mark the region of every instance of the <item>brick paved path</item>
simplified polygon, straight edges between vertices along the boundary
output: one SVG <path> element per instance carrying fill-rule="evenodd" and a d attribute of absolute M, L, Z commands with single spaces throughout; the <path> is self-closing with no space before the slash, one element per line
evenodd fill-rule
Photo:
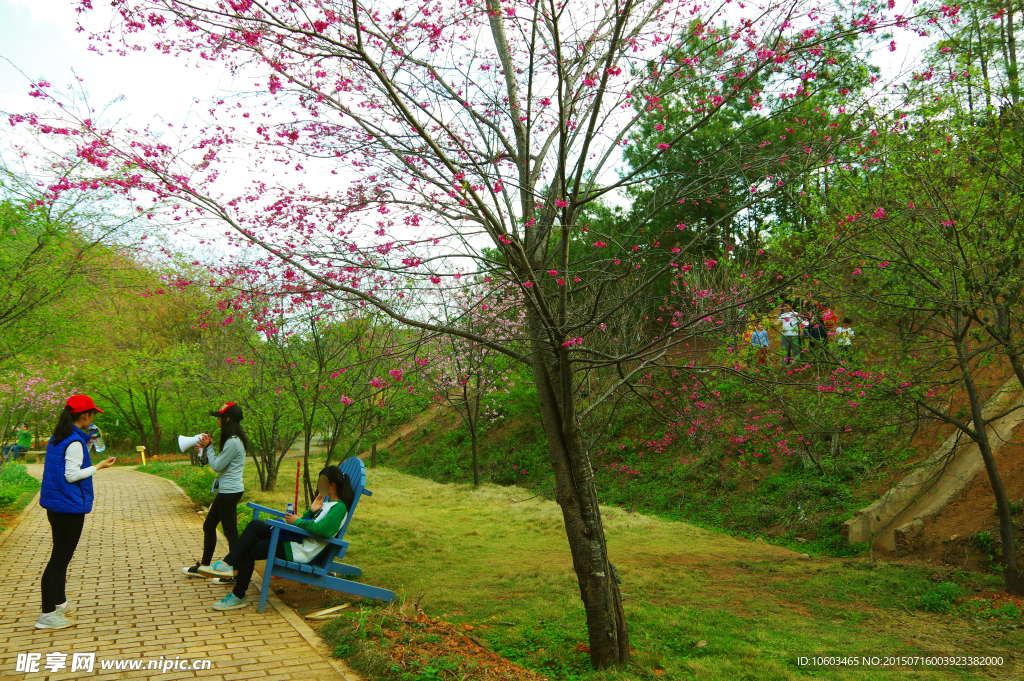
<path fill-rule="evenodd" d="M 178 490 L 166 480 L 116 467 L 98 472 L 95 479 L 96 500 L 93 512 L 86 517 L 83 535 L 70 567 L 67 594 L 80 610 L 72 615 L 78 626 L 56 632 L 33 628 L 41 608 L 39 582 L 51 548 L 50 529 L 44 511 L 36 503 L 0 544 L 0 679 L 86 679 L 90 681 L 153 677 L 166 681 L 182 678 L 232 679 L 357 679 L 357 675 L 340 673 L 306 637 L 312 633 L 290 610 L 285 617 L 268 604 L 264 614 L 257 614 L 258 591 L 256 578 L 248 591 L 249 608 L 224 612 L 212 611 L 211 603 L 227 594 L 228 588 L 182 575 L 181 567 L 195 563 L 202 551 L 202 520 Z M 210 659 L 213 668 L 203 671 L 103 671 L 101 660 L 115 658 L 152 659 Z M 16 673 L 17 653 L 42 652 L 39 673 Z M 68 673 L 75 653 L 96 653 L 95 671 Z M 67 653 L 66 668 L 55 674 L 45 668 L 47 653 Z M 29 472 L 40 477 L 42 465 L 29 465 Z M 222 557 L 227 548 L 222 544 L 214 557 Z"/>

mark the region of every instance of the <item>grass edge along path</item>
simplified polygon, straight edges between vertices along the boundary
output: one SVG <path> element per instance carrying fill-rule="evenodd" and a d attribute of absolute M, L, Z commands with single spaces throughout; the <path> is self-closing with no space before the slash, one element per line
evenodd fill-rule
<path fill-rule="evenodd" d="M 966 609 L 950 595 L 946 614 L 922 610 L 944 583 L 956 583 L 957 594 L 996 595 L 998 578 L 856 559 L 808 559 L 786 549 L 611 507 L 602 508 L 610 552 L 621 578 L 634 655 L 627 670 L 592 671 L 587 663 L 585 622 L 557 504 L 538 498 L 512 503 L 531 494 L 514 487 L 437 483 L 380 467 L 367 472 L 374 497 L 364 497 L 346 537 L 352 544 L 346 561 L 363 569 L 365 582 L 394 589 L 403 601 L 418 602 L 431 618 L 473 627 L 474 637 L 499 655 L 552 679 L 699 679 L 935 679 L 1020 678 L 1024 670 L 1024 619 L 1004 610 Z M 364 603 L 320 629 L 326 640 L 359 671 L 372 679 L 426 680 L 489 677 L 444 656 L 426 662 L 396 665 L 394 652 L 436 642 L 428 629 L 407 621 L 413 607 L 375 605 Z M 950 656 L 1002 657 L 1002 665 L 950 667 L 799 666 L 797 657 Z M 284 484 L 278 492 L 247 492 L 247 498 L 272 506 L 284 506 L 295 491 Z M 246 480 L 247 489 L 256 488 L 255 480 Z M 191 486 L 201 493 L 205 481 Z M 337 598 L 325 592 L 325 603 Z"/>
<path fill-rule="evenodd" d="M 5 464 L 0 472 L 0 532 L 4 531 L 14 524 L 15 520 L 34 498 L 41 488 L 39 480 L 28 474 L 24 464 L 18 463 L 12 461 Z"/>

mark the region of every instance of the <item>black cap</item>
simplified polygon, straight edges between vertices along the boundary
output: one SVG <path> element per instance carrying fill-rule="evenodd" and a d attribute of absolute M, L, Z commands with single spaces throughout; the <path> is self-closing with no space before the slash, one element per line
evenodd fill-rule
<path fill-rule="evenodd" d="M 241 407 L 232 402 L 226 402 L 220 409 L 209 412 L 211 416 L 228 418 L 233 421 L 240 422 L 243 418 L 243 413 Z"/>

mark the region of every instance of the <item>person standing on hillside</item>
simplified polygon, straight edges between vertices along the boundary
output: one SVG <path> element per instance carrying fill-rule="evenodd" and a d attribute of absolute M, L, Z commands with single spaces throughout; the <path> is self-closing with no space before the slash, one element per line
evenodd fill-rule
<path fill-rule="evenodd" d="M 788 300 L 782 303 L 779 319 L 781 330 L 781 352 L 782 358 L 780 364 L 785 365 L 794 361 L 794 351 L 797 356 L 801 351 L 801 325 L 803 321 L 799 314 L 794 311 L 792 305 Z"/>
<path fill-rule="evenodd" d="M 852 321 L 850 317 L 843 317 L 842 325 L 837 327 L 835 332 L 837 349 L 837 355 L 841 362 L 849 358 L 850 351 L 852 346 L 852 339 L 854 336 L 854 330 L 852 326 Z"/>
<path fill-rule="evenodd" d="M 47 446 L 39 500 L 39 505 L 46 510 L 52 538 L 52 553 L 41 578 L 42 612 L 34 626 L 38 629 L 62 629 L 74 626 L 77 622 L 67 617 L 77 609 L 67 598 L 65 593 L 68 569 L 82 534 L 85 516 L 93 509 L 94 494 L 92 477 L 98 471 L 112 466 L 115 459 L 110 457 L 93 466 L 88 453 L 90 437 L 86 432 L 97 413 L 102 413 L 89 396 L 75 395 L 68 399 Z"/>
<path fill-rule="evenodd" d="M 827 330 L 818 312 L 812 312 L 805 330 L 805 335 L 809 341 L 808 343 L 810 352 L 815 361 L 820 361 L 826 351 L 826 347 L 828 335 Z"/>
<path fill-rule="evenodd" d="M 210 412 L 211 416 L 217 417 L 220 430 L 220 454 L 216 453 L 212 445 L 212 438 L 205 434 L 198 444 L 205 450 L 203 454 L 212 470 L 219 474 L 211 489 L 216 495 L 204 522 L 204 543 L 202 559 L 193 566 L 181 569 L 186 576 L 202 578 L 207 577 L 198 569 L 202 566 L 209 566 L 217 543 L 217 524 L 221 525 L 230 549 L 238 538 L 237 521 L 237 505 L 244 491 L 244 469 L 246 453 L 252 448 L 240 425 L 243 415 L 241 407 L 232 402 L 226 402 L 219 410 Z M 230 577 L 221 581 L 231 581 Z"/>
<path fill-rule="evenodd" d="M 769 336 L 762 321 L 759 320 L 755 322 L 755 329 L 751 336 L 751 355 L 747 364 L 752 366 L 755 355 L 758 365 L 765 365 L 769 348 Z"/>

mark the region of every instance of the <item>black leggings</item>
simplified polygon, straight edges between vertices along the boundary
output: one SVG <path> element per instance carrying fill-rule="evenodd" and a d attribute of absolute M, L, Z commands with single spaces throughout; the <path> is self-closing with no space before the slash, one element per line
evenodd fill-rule
<path fill-rule="evenodd" d="M 53 545 L 51 555 L 41 579 L 42 609 L 43 614 L 54 612 L 57 605 L 67 601 L 65 590 L 68 568 L 77 547 L 83 530 L 85 514 L 64 513 L 47 510 L 47 518 L 51 526 L 52 541 Z"/>
<path fill-rule="evenodd" d="M 201 564 L 210 565 L 217 542 L 217 535 L 216 530 L 218 523 L 221 524 L 230 549 L 234 546 L 238 538 L 237 523 L 237 505 L 243 493 L 239 492 L 236 493 L 218 493 L 213 501 L 203 525 L 204 535 L 204 546 Z"/>
<path fill-rule="evenodd" d="M 237 570 L 236 582 L 233 592 L 236 597 L 244 598 L 252 576 L 256 561 L 268 558 L 272 528 L 263 521 L 257 519 L 250 522 L 229 553 L 223 560 Z M 276 557 L 285 558 L 284 539 L 279 539 L 275 553 Z"/>

